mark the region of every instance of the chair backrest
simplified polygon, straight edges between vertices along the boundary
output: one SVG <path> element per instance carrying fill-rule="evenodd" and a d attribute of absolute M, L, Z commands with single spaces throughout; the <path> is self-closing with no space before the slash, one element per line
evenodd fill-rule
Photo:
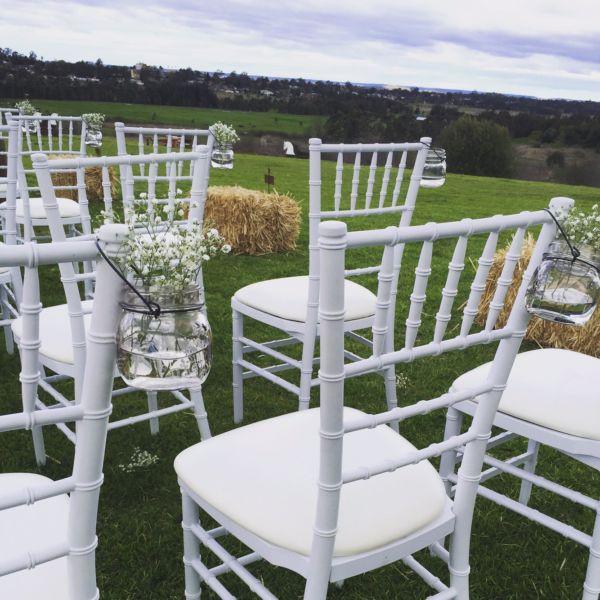
<path fill-rule="evenodd" d="M 8 131 L 4 129 L 0 129 L 0 157 L 7 157 L 8 150 L 6 146 L 8 137 Z M 12 108 L 0 107 L 0 126 L 8 125 L 8 114 L 15 114 L 18 112 L 16 108 Z M 0 177 L 6 177 L 7 167 L 8 169 L 7 158 L 5 159 L 0 158 Z"/>
<path fill-rule="evenodd" d="M 135 147 L 140 156 L 150 153 L 155 154 L 163 153 L 194 151 L 198 145 L 207 145 L 210 156 L 215 138 L 208 129 L 193 129 L 127 126 L 121 122 L 115 122 L 115 128 L 118 154 L 135 154 Z M 180 181 L 191 180 L 193 176 L 193 164 L 188 171 L 181 162 L 177 164 L 174 171 L 172 165 L 165 163 L 163 168 L 158 172 L 151 174 L 144 163 L 140 163 L 132 174 L 134 181 L 146 180 L 152 176 L 157 180 L 175 178 Z"/>
<path fill-rule="evenodd" d="M 19 125 L 17 168 L 19 195 L 23 203 L 24 223 L 24 239 L 28 241 L 34 239 L 35 235 L 31 219 L 30 210 L 28 201 L 30 197 L 39 196 L 40 191 L 33 176 L 34 172 L 30 165 L 31 156 L 35 153 L 42 152 L 50 156 L 59 155 L 86 156 L 85 136 L 86 126 L 81 117 L 49 115 L 7 115 L 10 122 L 16 121 Z M 55 187 L 61 190 L 77 190 L 79 185 L 63 184 Z M 29 124 L 35 124 L 35 132 L 30 131 Z M 87 207 L 83 207 L 84 213 Z"/>
<path fill-rule="evenodd" d="M 82 174 L 88 167 L 100 167 L 105 170 L 112 166 L 128 170 L 141 162 L 151 167 L 155 163 L 195 162 L 195 166 L 189 200 L 190 207 L 188 220 L 193 220 L 202 224 L 207 185 L 205 164 L 208 159 L 206 146 L 200 146 L 197 152 L 164 154 L 160 155 L 97 157 L 49 160 L 45 154 L 34 154 L 32 160 L 41 193 L 51 235 L 53 242 L 61 242 L 67 239 L 66 232 L 60 216 L 51 174 L 55 170 L 74 170 Z M 83 272 L 78 272 L 73 261 L 59 264 L 60 273 L 69 310 L 74 358 L 75 384 L 75 398 L 80 398 L 83 369 L 86 362 L 86 348 L 83 315 L 82 298 L 79 284 L 93 281 L 95 274 L 89 263 L 84 264 Z M 104 188 L 105 194 L 105 208 L 112 208 L 112 200 L 109 186 Z M 201 269 L 198 282 L 203 295 L 203 283 Z M 85 194 L 85 185 L 81 185 L 80 192 Z"/>
<path fill-rule="evenodd" d="M 547 211 L 539 211 L 463 221 L 347 233 L 346 223 L 324 222 L 320 227 L 321 288 L 319 310 L 321 327 L 320 404 L 320 426 L 321 444 L 318 501 L 312 557 L 312 568 L 318 570 L 323 556 L 332 556 L 334 538 L 328 534 L 337 528 L 337 510 L 342 485 L 382 474 L 437 456 L 450 449 L 465 446 L 454 506 L 462 543 L 468 543 L 473 506 L 486 443 L 491 431 L 492 421 L 529 320 L 524 301 L 527 285 L 543 254 L 556 234 L 556 225 Z M 499 342 L 489 375 L 483 384 L 470 390 L 448 393 L 431 400 L 426 400 L 343 423 L 344 379 L 371 372 L 382 371 L 394 364 L 406 363 L 452 351 L 495 342 Z M 467 432 L 378 464 L 367 464 L 347 471 L 342 470 L 343 437 L 347 433 L 426 414 L 433 410 L 447 408 L 460 401 L 475 397 L 481 397 L 473 422 Z M 383 247 L 373 331 L 372 356 L 348 364 L 344 363 L 344 282 L 345 250 L 359 247 Z M 403 344 L 398 350 L 386 345 L 388 327 L 393 326 L 387 314 L 392 310 L 394 250 L 400 244 L 420 244 L 421 248 L 412 288 Z M 417 337 L 423 316 L 434 313 L 434 309 L 423 310 L 426 299 L 434 246 L 437 240 L 457 239 L 437 313 L 432 341 L 419 343 Z M 473 280 L 458 336 L 452 329 L 446 334 L 465 261 L 467 247 L 474 236 L 488 236 Z M 514 231 L 514 236 L 500 276 L 487 320 L 481 332 L 471 332 L 500 233 Z M 542 228 L 506 325 L 495 329 L 497 318 L 504 304 L 521 251 L 527 229 L 540 225 Z M 571 200 L 556 198 L 551 205 L 553 210 L 570 208 Z"/>
<path fill-rule="evenodd" d="M 0 135 L 3 139 L 6 149 L 4 153 L 6 156 L 5 175 L 6 179 L 5 184 L 5 200 L 2 206 L 2 211 L 4 226 L 0 233 L 5 244 L 10 245 L 17 244 L 16 208 L 18 169 L 18 123 L 13 122 L 6 125 L 0 124 Z M 17 267 L 11 267 L 11 274 L 17 306 L 21 298 L 21 270 Z"/>
<path fill-rule="evenodd" d="M 425 137 L 416 143 L 323 144 L 319 138 L 309 139 L 309 272 L 312 288 L 309 292 L 309 303 L 317 301 L 319 272 L 318 227 L 322 220 L 331 218 L 347 220 L 356 217 L 367 217 L 379 215 L 399 216 L 399 226 L 410 225 L 414 211 L 424 166 L 431 139 Z M 326 188 L 322 176 L 323 155 L 335 155 L 335 178 Z M 346 269 L 346 277 L 367 275 L 377 273 L 380 265 L 358 268 Z M 399 274 L 402 257 L 403 246 L 396 246 L 394 266 L 396 278 Z M 408 185 L 403 184 L 410 154 L 414 154 L 414 161 Z M 361 182 L 361 174 L 367 169 L 366 177 Z M 344 178 L 344 172 L 352 176 Z"/>
<path fill-rule="evenodd" d="M 0 432 L 75 421 L 77 430 L 73 470 L 70 476 L 54 481 L 44 480 L 19 489 L 10 489 L 0 486 L 0 511 L 31 504 L 69 493 L 68 525 L 60 539 L 43 542 L 40 535 L 39 544 L 13 556 L 5 554 L 0 557 L 0 577 L 68 556 L 69 598 L 90 599 L 97 597 L 95 573 L 96 519 L 100 488 L 103 480 L 102 468 L 108 421 L 111 407 L 112 375 L 115 363 L 115 333 L 119 316 L 120 281 L 105 262 L 99 258 L 96 296 L 88 335 L 89 367 L 86 371 L 80 404 L 0 415 Z M 37 266 L 55 264 L 76 259 L 96 260 L 98 253 L 94 240 L 62 243 L 38 244 L 31 243 L 0 247 L 0 265 L 25 269 L 24 297 L 22 305 L 21 382 L 23 393 L 35 396 L 39 379 L 39 313 L 41 309 L 36 271 Z M 109 256 L 114 256 L 126 226 L 112 225 L 101 230 L 99 238 Z M 23 547 L 23 543 L 15 539 L 15 545 Z"/>
<path fill-rule="evenodd" d="M 81 116 L 37 115 L 29 115 L 7 114 L 7 120 L 16 120 L 21 124 L 22 138 L 19 151 L 26 157 L 38 152 L 42 152 L 50 155 L 59 154 L 63 155 L 85 156 L 86 152 L 85 137 L 86 125 Z"/>

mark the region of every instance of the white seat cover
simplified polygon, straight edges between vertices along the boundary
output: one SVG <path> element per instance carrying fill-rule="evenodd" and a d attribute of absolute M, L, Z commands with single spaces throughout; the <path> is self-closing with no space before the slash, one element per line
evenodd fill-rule
<path fill-rule="evenodd" d="M 517 357 L 499 406 L 500 411 L 547 428 L 584 438 L 600 440 L 600 359 L 568 350 L 556 349 L 541 349 L 521 353 Z M 453 383 L 452 390 L 460 390 L 481 383 L 488 374 L 491 363 L 486 363 L 462 375 Z"/>
<path fill-rule="evenodd" d="M 22 506 L 0 511 L 0 557 L 7 558 L 30 551 L 34 554 L 37 549 L 65 540 L 67 536 L 67 529 L 69 501 L 67 494 L 35 502 L 34 505 Z M 16 572 L 0 578 L 0 597 L 4 600 L 66 600 L 68 596 L 67 558 L 62 558 L 36 566 L 34 569 Z M 8 473 L 0 475 L 0 489 L 2 493 L 50 481 L 49 479 L 40 475 L 28 473 Z"/>
<path fill-rule="evenodd" d="M 274 316 L 293 321 L 304 322 L 306 318 L 308 299 L 308 276 L 295 276 L 268 280 L 259 282 L 243 287 L 235 293 L 234 298 L 243 304 Z M 374 316 L 375 310 L 376 296 L 366 288 L 352 281 L 345 281 L 346 321 Z"/>
<path fill-rule="evenodd" d="M 194 492 L 233 521 L 270 543 L 306 555 L 310 553 L 316 507 L 319 454 L 319 409 L 311 409 L 262 421 L 224 433 L 189 448 L 178 455 L 175 461 L 175 469 L 180 479 Z M 351 555 L 380 547 L 406 536 L 435 520 L 441 513 L 447 499 L 443 485 L 435 469 L 426 461 L 382 475 L 344 485 L 342 490 L 338 533 L 335 544 L 335 556 Z M 368 465 L 387 458 L 397 458 L 415 447 L 386 426 L 349 433 L 344 438 L 343 467 Z M 354 409 L 344 408 L 345 421 L 350 422 L 362 413 Z"/>
<path fill-rule="evenodd" d="M 41 312 L 39 329 L 41 345 L 40 352 L 45 357 L 61 363 L 70 364 L 74 363 L 72 342 L 70 321 L 67 304 L 44 308 Z M 87 331 L 91 318 L 92 300 L 81 302 L 84 313 L 84 324 Z M 20 317 L 10 323 L 15 337 L 19 341 L 22 335 L 22 318 Z"/>
<path fill-rule="evenodd" d="M 78 203 L 68 198 L 58 197 L 56 198 L 59 210 L 59 213 L 62 218 L 69 218 L 78 217 L 80 214 L 80 208 Z M 33 219 L 46 219 L 46 214 L 42 198 L 29 198 L 30 216 Z M 19 197 L 16 202 L 16 218 L 24 218 L 23 200 Z M 4 203 L 2 203 L 1 207 L 4 207 Z"/>

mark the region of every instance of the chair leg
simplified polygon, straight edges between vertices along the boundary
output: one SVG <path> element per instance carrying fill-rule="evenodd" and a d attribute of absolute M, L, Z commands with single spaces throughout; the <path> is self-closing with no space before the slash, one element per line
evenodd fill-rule
<path fill-rule="evenodd" d="M 392 410 L 398 406 L 397 391 L 395 368 L 394 365 L 386 370 L 384 378 L 386 398 L 387 406 L 388 410 Z M 399 432 L 399 421 L 392 421 L 389 426 L 395 431 Z"/>
<path fill-rule="evenodd" d="M 237 424 L 243 420 L 243 367 L 238 363 L 243 357 L 243 344 L 240 340 L 243 335 L 243 315 L 237 311 L 233 310 L 232 315 L 233 332 L 232 333 L 232 342 L 233 346 L 232 353 L 233 383 L 233 403 L 234 423 Z"/>
<path fill-rule="evenodd" d="M 386 370 L 384 377 L 386 399 L 388 410 L 392 410 L 398 406 L 396 377 L 395 364 Z M 388 331 L 386 337 L 385 344 L 386 352 L 393 352 L 394 348 L 394 335 L 395 313 L 395 301 L 392 301 L 392 306 L 389 312 L 388 319 Z M 390 426 L 394 431 L 399 432 L 399 421 L 390 422 Z M 393 298 L 395 298 L 395 292 L 393 292 Z"/>
<path fill-rule="evenodd" d="M 200 434 L 201 441 L 211 438 L 211 433 L 209 425 L 207 412 L 205 407 L 201 388 L 190 389 L 190 396 L 194 406 L 194 412 L 197 422 Z"/>
<path fill-rule="evenodd" d="M 455 448 L 441 454 L 439 474 L 446 488 L 446 493 L 450 496 L 452 484 L 448 481 L 448 476 L 455 472 L 457 453 Z M 459 434 L 462 426 L 463 418 L 463 414 L 454 408 L 450 407 L 447 412 L 444 436 L 444 441 Z"/>
<path fill-rule="evenodd" d="M 3 284 L 0 288 L 0 302 L 2 306 L 1 312 L 3 320 L 9 320 L 11 316 L 10 312 L 7 305 L 8 301 L 8 294 Z M 4 325 L 4 332 L 6 348 L 7 352 L 12 355 L 14 352 L 14 339 L 12 334 L 12 330 L 10 324 Z"/>
<path fill-rule="evenodd" d="M 598 600 L 600 597 L 600 506 L 596 517 L 589 558 L 582 600 Z"/>
<path fill-rule="evenodd" d="M 308 309 L 305 330 L 302 342 L 302 353 L 300 383 L 300 390 L 298 410 L 305 410 L 309 408 L 311 396 L 311 386 L 313 371 L 313 364 L 317 331 L 318 309 L 318 303 L 315 307 L 309 304 Z"/>
<path fill-rule="evenodd" d="M 532 455 L 523 466 L 523 468 L 526 472 L 535 473 L 539 448 L 539 443 L 533 440 L 528 440 L 527 452 Z M 531 494 L 533 484 L 527 480 L 522 480 L 520 489 L 519 502 L 525 505 L 528 504 Z"/>
<path fill-rule="evenodd" d="M 191 531 L 191 526 L 199 521 L 199 511 L 194 501 L 182 490 L 182 523 L 184 547 L 184 555 L 183 559 L 185 574 L 185 596 L 186 600 L 199 600 L 201 596 L 201 582 L 199 576 L 191 564 L 193 560 L 200 560 L 200 547 L 199 542 Z"/>
<path fill-rule="evenodd" d="M 35 403 L 37 399 L 38 381 L 38 375 L 29 376 L 22 372 L 20 377 L 22 384 L 22 399 L 23 411 L 26 413 L 33 413 L 36 409 Z M 42 428 L 39 426 L 32 426 L 31 431 L 35 457 L 38 466 L 44 466 L 46 463 L 46 454 Z M 44 377 L 43 367 L 39 365 L 39 376 Z M 24 361 L 23 354 L 21 351 L 21 365 Z"/>
<path fill-rule="evenodd" d="M 311 387 L 313 368 L 313 353 L 308 351 L 306 340 L 304 341 L 300 381 L 300 390 L 298 410 L 303 410 L 308 409 L 310 405 Z M 312 346 L 314 350 L 314 342 Z"/>
<path fill-rule="evenodd" d="M 147 391 L 147 399 L 148 411 L 149 413 L 158 410 L 157 394 L 158 395 L 156 391 Z M 150 429 L 151 434 L 154 435 L 158 434 L 159 430 L 159 421 L 158 417 L 153 417 L 149 419 Z"/>

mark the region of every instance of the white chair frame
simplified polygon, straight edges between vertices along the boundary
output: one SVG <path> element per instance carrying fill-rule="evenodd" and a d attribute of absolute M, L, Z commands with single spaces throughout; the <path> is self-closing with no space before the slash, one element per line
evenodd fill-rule
<path fill-rule="evenodd" d="M 318 311 L 319 271 L 318 228 L 322 220 L 331 218 L 344 219 L 376 215 L 400 215 L 399 226 L 410 225 L 415 206 L 427 153 L 432 139 L 423 137 L 418 143 L 324 144 L 317 138 L 309 139 L 309 279 L 307 316 L 304 322 L 287 320 L 246 305 L 234 296 L 231 301 L 233 328 L 233 399 L 234 423 L 243 421 L 243 388 L 245 379 L 262 377 L 297 396 L 299 410 L 309 408 L 311 389 L 319 385 L 319 379 L 313 376 L 313 366 L 320 360 L 315 355 L 315 345 L 319 335 Z M 322 155 L 337 155 L 333 210 L 324 210 L 321 191 L 321 167 Z M 261 343 L 251 339 L 244 334 L 244 317 L 249 318 L 285 332 L 289 337 Z M 373 317 L 345 321 L 346 336 L 371 349 L 371 341 L 355 332 L 372 327 Z M 345 155 L 354 155 L 351 195 L 348 208 L 343 207 L 342 193 L 344 162 Z M 358 207 L 361 159 L 366 154 L 371 154 L 364 208 Z M 390 409 L 397 405 L 395 372 L 393 366 L 384 374 L 387 404 Z M 404 203 L 398 203 L 407 162 L 407 154 L 415 151 L 416 157 Z M 373 200 L 379 153 L 386 156 L 379 197 L 374 205 Z M 257 352 L 268 356 L 278 362 L 274 366 L 262 367 L 249 361 L 248 354 Z M 346 278 L 376 274 L 380 266 L 346 269 Z M 297 360 L 281 352 L 280 347 L 302 344 L 302 359 Z M 276 374 L 291 369 L 300 370 L 300 384 L 296 385 Z M 404 247 L 397 246 L 394 261 L 394 282 L 398 279 Z M 347 350 L 347 358 L 357 360 L 361 358 Z M 395 181 L 390 185 L 392 170 L 397 167 Z M 394 153 L 400 153 L 400 160 L 394 164 Z M 393 347 L 393 335 L 390 329 L 389 345 Z"/>
<path fill-rule="evenodd" d="M 586 577 L 583 586 L 582 600 L 597 600 L 600 596 L 600 496 L 594 498 L 543 477 L 535 473 L 540 445 L 548 446 L 583 464 L 600 472 L 600 441 L 568 434 L 498 411 L 494 417 L 493 426 L 503 430 L 488 441 L 487 451 L 518 437 L 527 439 L 526 452 L 501 460 L 489 454 L 485 454 L 483 461 L 487 468 L 482 474 L 477 490 L 479 495 L 493 502 L 576 542 L 588 549 L 589 555 Z M 544 513 L 528 506 L 533 485 L 595 512 L 595 524 L 591 535 Z M 460 432 L 465 416 L 473 417 L 477 410 L 477 402 L 471 399 L 456 404 L 448 410 L 444 437 L 449 438 Z M 453 494 L 457 482 L 456 467 L 462 459 L 461 450 L 453 449 L 443 454 L 439 473 L 445 482 L 448 493 Z M 486 487 L 484 482 L 500 474 L 508 474 L 521 480 L 519 496 L 517 500 Z M 563 211 L 570 209 L 573 204 L 572 199 L 555 199 L 563 203 Z M 512 246 L 508 254 L 514 254 Z M 496 310 L 492 303 L 492 310 L 495 315 Z"/>
<path fill-rule="evenodd" d="M 24 229 L 20 239 L 28 241 L 38 238 L 35 233 L 35 229 L 39 227 L 48 227 L 48 218 L 31 218 L 28 201 L 31 193 L 42 194 L 39 187 L 28 182 L 28 176 L 34 175 L 34 170 L 25 167 L 25 159 L 30 158 L 36 153 L 44 153 L 50 156 L 57 155 L 67 155 L 86 157 L 86 147 L 85 143 L 86 125 L 81 117 L 73 116 L 43 115 L 8 115 L 8 121 L 15 121 L 19 124 L 18 161 L 18 181 L 19 195 L 23 203 L 23 216 L 16 216 L 16 223 Z M 92 233 L 89 224 L 89 210 L 86 199 L 85 205 L 81 201 L 79 205 L 80 215 L 62 218 L 64 224 L 68 226 L 70 235 L 87 234 Z M 78 190 L 78 197 L 81 186 L 85 186 L 85 177 L 83 173 L 81 181 L 77 181 L 76 185 L 57 185 L 54 189 L 67 190 Z M 26 127 L 32 121 L 37 123 L 37 129 L 35 133 L 29 132 Z M 46 124 L 46 136 L 42 131 L 42 123 Z M 79 147 L 76 146 L 76 135 L 80 136 Z M 81 227 L 82 231 L 77 231 L 77 226 Z"/>
<path fill-rule="evenodd" d="M 15 108 L 0 107 L 0 126 L 8 125 L 8 115 L 17 114 L 18 110 Z M 8 165 L 0 164 L 0 180 L 7 177 Z M 0 142 L 4 141 L 8 142 L 8 136 L 6 130 L 2 129 L 0 132 Z M 6 156 L 8 162 L 8 148 L 3 149 L 0 143 L 0 156 Z M 0 189 L 0 198 L 6 198 L 5 193 Z"/>
<path fill-rule="evenodd" d="M 6 172 L 6 198 L 3 214 L 3 228 L 0 232 L 5 245 L 15 245 L 17 241 L 16 210 L 17 182 L 17 162 L 18 124 L 14 122 L 6 125 L 0 124 L 0 135 L 7 143 L 6 155 L 7 159 Z M 18 312 L 19 304 L 21 300 L 22 286 L 21 272 L 19 268 L 13 266 L 7 271 L 0 273 L 0 303 L 1 317 L 0 324 L 4 331 L 5 341 L 7 352 L 11 354 L 14 352 L 14 343 L 11 326 L 11 320 L 19 316 Z"/>
<path fill-rule="evenodd" d="M 200 145 L 197 152 L 138 156 L 95 157 L 74 159 L 49 160 L 45 154 L 33 154 L 33 163 L 41 191 L 53 242 L 62 242 L 68 240 L 59 214 L 50 173 L 56 169 L 67 169 L 82 172 L 86 167 L 99 166 L 106 172 L 111 165 L 129 171 L 133 166 L 143 162 L 148 165 L 165 162 L 194 161 L 196 165 L 194 178 L 192 182 L 190 218 L 202 222 L 208 175 L 204 164 L 208 159 L 206 147 Z M 86 335 L 84 323 L 84 308 L 78 284 L 94 281 L 96 272 L 87 270 L 82 273 L 78 273 L 72 261 L 60 265 L 60 273 L 65 292 L 70 320 L 74 360 L 73 364 L 63 363 L 41 355 L 39 363 L 56 374 L 40 378 L 39 386 L 60 405 L 71 406 L 72 402 L 53 386 L 54 382 L 73 379 L 75 391 L 74 404 L 79 404 L 83 387 L 83 373 L 87 362 Z M 177 404 L 158 409 L 157 392 L 147 392 L 149 412 L 109 422 L 109 430 L 149 420 L 152 435 L 159 432 L 159 417 L 189 409 L 194 411 L 202 440 L 211 436 L 201 388 L 190 389 L 190 399 L 179 390 L 170 392 Z M 46 459 L 41 431 L 33 431 L 34 446 L 37 462 L 42 465 Z M 27 396 L 23 400 L 29 411 L 49 407 L 40 398 Z M 113 390 L 113 398 L 139 390 L 127 386 Z M 74 443 L 76 437 L 74 432 L 64 424 L 58 424 L 59 429 Z M 105 207 L 111 207 L 110 186 L 105 186 Z M 199 280 L 203 296 L 203 281 L 200 275 Z"/>
<path fill-rule="evenodd" d="M 88 362 L 85 372 L 80 404 L 55 408 L 0 415 L 0 432 L 21 429 L 37 429 L 44 425 L 61 424 L 70 421 L 76 421 L 77 438 L 72 476 L 54 481 L 50 480 L 24 488 L 5 492 L 0 474 L 0 510 L 9 511 L 16 507 L 41 503 L 50 498 L 68 496 L 68 524 L 63 538 L 49 540 L 21 555 L 0 557 L 0 590 L 3 577 L 22 570 L 34 570 L 39 565 L 67 557 L 69 600 L 97 600 L 100 594 L 96 586 L 95 551 L 97 545 L 96 521 L 100 488 L 103 481 L 102 469 L 108 421 L 111 410 L 112 373 L 115 365 L 115 333 L 119 315 L 119 299 L 122 288 L 120 281 L 103 259 L 97 261 L 97 287 L 88 339 Z M 41 265 L 59 264 L 77 259 L 96 260 L 99 252 L 92 240 L 38 245 L 33 243 L 0 247 L 0 266 L 24 267 L 25 273 L 22 309 L 24 325 L 21 354 L 22 360 L 21 380 L 23 396 L 34 397 L 39 379 L 38 332 L 41 307 L 36 268 Z M 108 256 L 114 256 L 124 233 L 123 226 L 106 226 L 100 231 L 99 238 Z"/>
<path fill-rule="evenodd" d="M 548 212 L 539 211 L 480 219 L 347 233 L 346 223 L 328 222 L 319 225 L 320 269 L 321 281 L 319 311 L 321 321 L 320 408 L 320 449 L 317 504 L 311 553 L 306 556 L 267 542 L 224 515 L 199 496 L 179 477 L 183 501 L 184 559 L 186 578 L 186 599 L 200 599 L 202 580 L 222 599 L 234 598 L 217 578 L 221 573 L 234 572 L 261 598 L 271 600 L 276 597 L 244 566 L 262 558 L 273 564 L 291 569 L 307 579 L 304 600 L 321 600 L 327 597 L 328 584 L 401 560 L 436 590 L 430 600 L 469 599 L 469 555 L 471 523 L 486 444 L 491 434 L 492 422 L 529 320 L 525 305 L 525 290 L 534 271 L 556 233 L 556 227 Z M 438 456 L 449 449 L 460 447 L 464 452 L 454 502 L 447 498 L 446 505 L 437 519 L 407 537 L 359 555 L 335 557 L 334 550 L 341 490 L 343 485 L 377 476 Z M 499 343 L 492 369 L 483 385 L 458 393 L 449 392 L 439 397 L 373 415 L 364 415 L 351 424 L 344 422 L 344 379 L 369 373 L 386 371 L 390 366 L 488 343 Z M 490 234 L 469 295 L 469 306 L 478 305 L 481 289 L 478 284 L 488 276 L 487 253 L 502 231 L 515 230 L 520 237 L 528 227 L 543 226 L 506 326 L 495 330 L 470 333 L 475 317 L 470 310 L 464 312 L 462 334 L 445 339 L 469 238 L 476 234 Z M 341 469 L 344 435 L 444 409 L 468 398 L 482 396 L 473 423 L 467 432 L 380 463 Z M 379 276 L 377 309 L 373 325 L 373 351 L 369 358 L 346 362 L 344 347 L 344 303 L 345 253 L 348 248 L 385 246 Z M 390 349 L 387 336 L 392 308 L 396 247 L 421 242 L 421 252 L 416 270 L 403 347 L 399 350 Z M 438 313 L 433 341 L 416 345 L 431 266 L 434 241 L 449 238 L 458 238 Z M 449 565 L 450 585 L 445 584 L 412 557 L 413 552 L 428 548 Z M 238 559 L 221 546 L 216 538 L 231 533 L 251 549 L 251 553 Z M 200 558 L 200 543 L 218 556 L 223 562 L 210 570 Z M 198 523 L 199 506 L 220 524 L 208 532 Z M 497 300 L 502 308 L 511 278 L 500 282 Z M 450 549 L 446 550 L 437 540 L 451 535 Z M 514 265 L 511 255 L 507 261 L 509 271 Z"/>
<path fill-rule="evenodd" d="M 116 122 L 115 127 L 118 155 L 132 154 L 127 148 L 127 136 L 136 137 L 138 153 L 141 157 L 146 154 L 145 146 L 151 143 L 152 154 L 160 154 L 160 138 L 166 138 L 165 152 L 177 152 L 194 151 L 198 145 L 206 145 L 210 159 L 214 142 L 214 135 L 207 129 L 170 128 L 127 126 L 121 122 Z M 134 181 L 147 181 L 151 178 L 155 181 L 172 181 L 174 176 L 176 181 L 190 181 L 193 177 L 193 164 L 186 173 L 182 162 L 176 165 L 165 166 L 163 173 L 146 171 L 145 164 L 141 162 L 137 169 L 137 174 L 134 169 L 128 174 Z M 176 190 L 169 188 L 169 199 L 174 195 Z M 122 186 L 127 185 L 126 181 L 122 180 Z M 170 172 L 175 167 L 175 173 Z"/>

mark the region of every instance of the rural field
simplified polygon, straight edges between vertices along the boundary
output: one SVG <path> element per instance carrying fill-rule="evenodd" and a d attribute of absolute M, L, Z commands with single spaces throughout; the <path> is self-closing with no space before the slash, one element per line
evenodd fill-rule
<path fill-rule="evenodd" d="M 182 538 L 180 524 L 180 495 L 172 464 L 177 453 L 200 439 L 192 413 L 161 418 L 159 435 L 151 436 L 145 423 L 109 433 L 99 514 L 98 583 L 104 600 L 174 600 L 183 597 Z M 302 228 L 296 252 L 262 256 L 224 256 L 208 263 L 205 272 L 208 314 L 214 333 L 214 365 L 203 391 L 214 435 L 232 428 L 230 299 L 236 289 L 258 280 L 307 273 L 308 164 L 307 160 L 237 154 L 233 171 L 211 171 L 211 184 L 264 189 L 263 176 L 270 167 L 277 191 L 290 194 L 302 207 Z M 479 498 L 474 521 L 472 552 L 472 597 L 481 600 L 564 600 L 579 598 L 588 554 L 578 545 Z M 598 202 L 599 191 L 592 188 L 455 175 L 449 174 L 445 187 L 420 192 L 414 222 L 442 221 L 544 208 L 552 196 L 571 196 L 582 208 Z M 299 133 L 312 122 L 308 117 L 262 113 L 242 113 L 162 107 L 35 101 L 42 110 L 62 112 L 103 111 L 111 120 L 200 126 L 221 118 L 240 128 L 274 129 Z M 492 348 L 481 347 L 465 352 L 449 354 L 407 366 L 402 372 L 406 380 L 399 389 L 400 401 L 406 403 L 443 393 L 458 374 L 490 359 Z M 403 565 L 394 565 L 346 581 L 342 589 L 332 588 L 329 597 L 342 600 L 387 600 L 424 598 L 431 591 Z M 245 385 L 245 424 L 295 410 L 295 400 L 281 389 L 253 379 Z M 600 487 L 600 475 L 544 448 L 539 460 L 541 474 L 594 496 Z M 37 471 L 28 432 L 3 434 L 0 471 Z M 378 375 L 352 379 L 346 386 L 347 404 L 371 411 L 383 410 L 384 386 Z M 589 532 L 594 516 L 552 495 L 535 490 L 530 504 Z M 283 599 L 301 598 L 304 580 L 289 571 L 259 563 L 251 569 Z M 55 478 L 69 474 L 72 447 L 55 428 L 46 428 L 48 464 L 41 472 Z M 452 247 L 442 242 L 437 244 L 424 323 L 435 315 Z M 444 414 L 436 413 L 408 423 L 402 433 L 420 447 L 442 436 Z M 18 357 L 0 353 L 6 410 L 19 408 Z M 407 251 L 399 290 L 400 314 L 396 334 L 401 337 L 417 250 L 414 246 Z M 114 414 L 123 416 L 144 410 L 146 397 L 129 395 L 115 400 Z M 43 270 L 43 298 L 64 303 L 55 269 Z M 138 448 L 157 457 L 155 464 L 130 471 L 127 466 Z M 231 575 L 223 578 L 232 593 L 242 600 L 252 597 L 247 588 Z M 417 557 L 440 576 L 445 577 L 444 565 L 421 552 Z M 375 263 L 378 254 L 362 249 L 356 256 L 356 266 Z M 493 488 L 516 493 L 516 482 L 501 477 L 491 484 Z M 389 218 L 373 218 L 356 223 L 354 227 L 390 225 Z M 334 181 L 334 162 L 324 166 L 323 180 Z M 483 243 L 474 239 L 469 256 L 475 261 Z M 114 140 L 109 138 L 103 152 L 114 152 Z M 421 339 L 431 335 L 432 327 L 423 325 Z M 364 284 L 374 289 L 375 280 L 364 278 Z M 461 289 L 457 307 L 467 290 Z M 229 549 L 240 552 L 234 541 Z M 315 392 L 313 406 L 319 401 Z"/>
<path fill-rule="evenodd" d="M 97 112 L 105 114 L 108 122 L 120 121 L 133 124 L 169 125 L 175 127 L 205 128 L 217 121 L 222 121 L 232 125 L 241 134 L 256 135 L 266 133 L 276 133 L 310 137 L 312 131 L 327 119 L 322 116 L 285 114 L 273 111 L 265 112 L 257 112 L 171 106 L 84 101 L 32 99 L 33 104 L 44 114 L 55 112 L 62 115 L 80 115 L 84 113 Z M 2 106 L 12 106 L 16 100 L 2 99 Z"/>

